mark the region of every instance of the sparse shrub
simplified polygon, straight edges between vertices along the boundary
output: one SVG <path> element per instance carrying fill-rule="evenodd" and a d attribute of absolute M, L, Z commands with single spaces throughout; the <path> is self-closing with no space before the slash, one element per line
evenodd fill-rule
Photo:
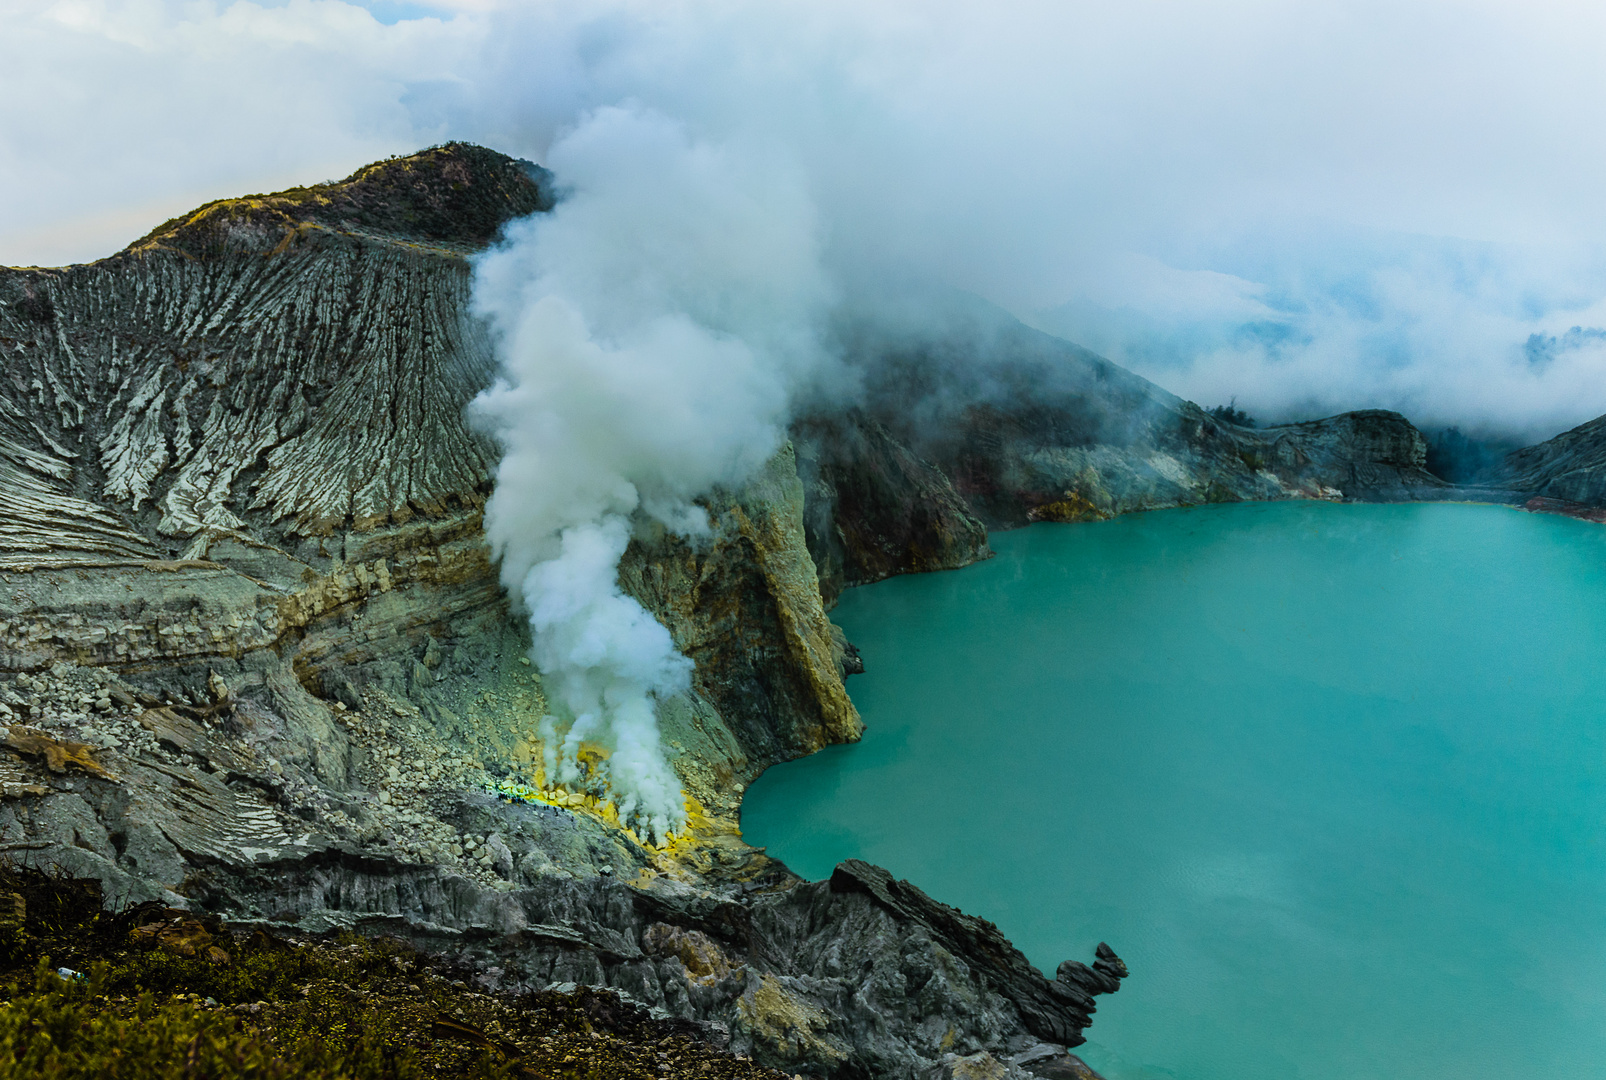
<path fill-rule="evenodd" d="M 1235 396 L 1228 404 L 1215 406 L 1207 410 L 1208 414 L 1218 421 L 1241 427 L 1250 428 L 1256 427 L 1256 421 L 1247 412 L 1236 407 Z"/>
<path fill-rule="evenodd" d="M 323 1080 L 412 1080 L 422 1075 L 409 1054 L 388 1044 L 381 1029 L 349 1035 L 303 1035 L 275 1043 L 237 1016 L 174 999 L 160 1005 L 150 993 L 123 1003 L 106 998 L 106 968 L 100 965 L 83 981 L 60 978 L 43 958 L 33 976 L 31 990 L 15 984 L 0 1011 L 0 1080 L 30 1080 L 46 1076 L 62 1080 L 153 1080 L 175 1076 L 212 1080 L 289 1080 L 296 1077 Z"/>
<path fill-rule="evenodd" d="M 676 1021 L 660 1021 L 608 991 L 489 996 L 441 973 L 440 962 L 402 942 L 351 935 L 290 940 L 153 903 L 105 912 L 99 882 L 0 863 L 0 1080 L 426 1080 L 785 1080 L 783 1075 L 688 1038 Z M 88 973 L 61 977 L 58 966 Z"/>

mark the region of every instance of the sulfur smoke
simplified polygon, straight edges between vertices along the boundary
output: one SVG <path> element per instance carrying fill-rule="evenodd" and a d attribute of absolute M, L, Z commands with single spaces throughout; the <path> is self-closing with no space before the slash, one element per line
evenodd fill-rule
<path fill-rule="evenodd" d="M 672 118 L 709 146 L 785 146 L 806 178 L 832 276 L 849 290 L 912 268 L 1097 350 L 1208 406 L 1231 397 L 1270 420 L 1366 406 L 1399 408 L 1424 426 L 1452 423 L 1536 441 L 1606 411 L 1606 202 L 1599 199 L 1606 78 L 1590 45 L 1606 32 L 1606 9 L 1576 4 L 1458 4 L 1443 0 L 1310 4 L 1287 0 L 882 1 L 736 0 L 330 0 L 40 4 L 1 0 L 0 88 L 32 106 L 0 112 L 0 264 L 99 257 L 205 199 L 346 174 L 370 159 L 461 138 L 551 164 L 551 151 L 599 109 L 620 105 Z"/>
<path fill-rule="evenodd" d="M 0 87 L 37 104 L 0 117 L 0 263 L 101 256 L 202 199 L 343 174 L 376 157 L 454 138 L 475 141 L 551 166 L 564 190 L 554 212 L 519 225 L 477 267 L 476 304 L 496 330 L 503 376 L 474 409 L 506 448 L 487 522 L 509 590 L 524 603 L 553 704 L 550 774 L 577 783 L 580 740 L 611 747 L 606 781 L 640 827 L 658 836 L 679 826 L 683 808 L 652 715 L 692 677 L 667 631 L 616 586 L 617 563 L 644 522 L 696 539 L 708 528 L 695 500 L 713 484 L 737 482 L 773 451 L 798 397 L 840 380 L 832 328 L 842 319 L 881 321 L 882 339 L 941 326 L 956 292 L 976 295 L 1039 327 L 1094 348 L 1206 406 L 1234 399 L 1264 420 L 1304 418 L 1359 407 L 1399 408 L 1415 421 L 1535 442 L 1606 412 L 1606 203 L 1599 199 L 1606 78 L 1590 45 L 1606 32 L 1606 13 L 1584 5 L 1469 5 L 1430 0 L 1314 5 L 1287 0 L 966 3 L 959 0 L 569 0 L 460 0 L 364 6 L 336 0 L 35 4 L 1 0 Z"/>
<path fill-rule="evenodd" d="M 686 538 L 707 537 L 710 523 L 696 499 L 715 485 L 738 483 L 777 451 L 792 395 L 824 364 L 820 321 L 830 294 L 820 262 L 814 212 L 806 190 L 786 160 L 753 147 L 697 140 L 674 120 L 638 107 L 604 107 L 588 114 L 550 149 L 548 160 L 566 188 L 555 210 L 521 223 L 477 265 L 476 308 L 493 326 L 504 374 L 472 407 L 505 448 L 486 516 L 487 535 L 501 559 L 502 580 L 528 611 L 533 653 L 557 712 L 544 721 L 547 776 L 572 783 L 582 780 L 576 754 L 585 740 L 610 750 L 604 778 L 626 820 L 659 839 L 681 828 L 686 817 L 679 783 L 661 747 L 655 709 L 667 698 L 689 688 L 692 666 L 653 616 L 618 587 L 618 566 L 638 520 L 650 520 Z"/>

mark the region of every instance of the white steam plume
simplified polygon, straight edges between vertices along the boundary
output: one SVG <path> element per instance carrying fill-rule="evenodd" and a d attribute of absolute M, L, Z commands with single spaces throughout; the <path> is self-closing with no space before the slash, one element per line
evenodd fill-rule
<path fill-rule="evenodd" d="M 661 628 L 617 589 L 612 571 L 635 523 L 652 518 L 690 536 L 703 525 L 693 500 L 712 483 L 737 480 L 775 446 L 788 404 L 826 361 L 817 329 L 835 303 L 830 284 L 885 321 L 885 281 L 921 280 L 976 294 L 1118 359 L 1208 406 L 1232 397 L 1267 420 L 1367 406 L 1401 408 L 1415 420 L 1537 439 L 1606 411 L 1606 142 L 1606 74 L 1592 45 L 1606 35 L 1606 9 L 1588 5 L 1359 0 L 1339 5 L 1280 0 L 1014 0 L 994 5 L 954 0 L 426 0 L 422 4 L 200 0 L 0 2 L 0 91 L 29 106 L 0 113 L 0 263 L 105 255 L 165 216 L 208 198 L 339 174 L 381 154 L 457 138 L 549 164 L 570 192 L 554 214 L 514 228 L 509 246 L 480 261 L 477 302 L 499 329 L 505 377 L 477 409 L 507 448 L 488 522 L 511 590 L 526 600 L 563 729 L 552 768 L 572 770 L 575 738 L 611 743 L 613 786 L 649 830 L 674 828 L 681 810 L 650 719 L 655 702 L 685 686 L 689 671 Z M 938 288 L 911 305 L 915 329 L 930 328 Z"/>
<path fill-rule="evenodd" d="M 0 264 L 106 255 L 166 216 L 208 198 L 340 175 L 382 154 L 462 138 L 539 161 L 589 110 L 630 102 L 682 121 L 697 139 L 750 146 L 754 134 L 793 151 L 827 231 L 825 265 L 853 290 L 911 268 L 1103 350 L 1205 404 L 1231 396 L 1268 418 L 1366 406 L 1399 407 L 1422 423 L 1455 423 L 1538 439 L 1606 410 L 1606 205 L 1597 192 L 1606 163 L 1606 72 L 1591 45 L 1606 35 L 1606 7 L 1546 0 L 1531 4 L 1401 0 L 1314 4 L 1290 0 L 1010 0 L 992 5 L 950 0 L 475 0 L 38 2 L 0 0 L 0 90 L 26 105 L 0 113 Z"/>
<path fill-rule="evenodd" d="M 618 566 L 639 515 L 690 538 L 709 534 L 707 515 L 693 500 L 715 485 L 742 481 L 775 452 L 783 436 L 790 396 L 824 363 L 817 325 L 831 295 L 820 267 L 814 208 L 794 168 L 764 147 L 694 140 L 677 122 L 639 107 L 605 107 L 587 115 L 549 150 L 548 160 L 566 188 L 556 209 L 513 226 L 506 243 L 477 261 L 475 305 L 495 328 L 504 376 L 474 402 L 474 411 L 505 447 L 486 517 L 487 533 L 502 562 L 502 579 L 529 611 L 533 658 L 561 715 L 546 721 L 549 778 L 578 781 L 576 754 L 585 739 L 611 750 L 606 777 L 624 818 L 659 839 L 684 825 L 685 811 L 679 783 L 661 748 L 654 709 L 665 697 L 688 688 L 693 665 L 676 651 L 668 631 L 617 585 Z"/>

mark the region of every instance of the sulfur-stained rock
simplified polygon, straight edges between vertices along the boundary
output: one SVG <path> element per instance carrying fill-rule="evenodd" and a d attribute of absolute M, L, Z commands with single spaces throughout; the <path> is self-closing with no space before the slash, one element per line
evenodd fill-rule
<path fill-rule="evenodd" d="M 951 1054 L 924 1074 L 924 1080 L 1030 1080 L 1033 1074 L 1011 1063 L 997 1059 L 990 1052 L 982 1051 L 971 1055 L 961 1056 Z"/>
<path fill-rule="evenodd" d="M 465 421 L 465 406 L 495 373 L 488 335 L 469 312 L 471 261 L 512 217 L 550 207 L 550 178 L 530 164 L 458 143 L 364 168 L 343 183 L 208 204 L 99 263 L 53 270 L 0 270 L 0 707 L 13 753 L 0 754 L 0 837 L 12 857 L 104 882 L 104 895 L 173 909 L 150 934 L 220 963 L 200 909 L 267 926 L 394 933 L 487 971 L 485 988 L 609 985 L 789 1074 L 906 1079 L 1002 1067 L 1036 1044 L 1074 1045 L 1099 993 L 1125 975 L 1113 953 L 1045 979 L 993 928 L 864 863 L 843 864 L 828 882 L 804 882 L 740 839 L 740 793 L 769 765 L 858 737 L 863 726 L 842 681 L 863 663 L 825 612 L 842 587 L 895 574 L 961 566 L 988 555 L 986 527 L 1087 519 L 1135 509 L 1239 498 L 1417 496 L 1429 490 L 1414 429 L 1394 414 L 1358 414 L 1258 433 L 1224 424 L 1108 362 L 1010 323 L 898 350 L 861 342 L 862 407 L 802 421 L 756 477 L 704 497 L 712 534 L 693 543 L 640 520 L 618 582 L 661 621 L 696 668 L 691 690 L 661 703 L 661 732 L 687 796 L 688 833 L 656 848 L 622 827 L 601 786 L 560 788 L 544 771 L 542 674 L 529 666 L 527 629 L 502 589 L 480 518 L 498 449 Z"/>
<path fill-rule="evenodd" d="M 20 725 L 13 725 L 6 734 L 5 745 L 23 755 L 41 758 L 52 773 L 63 773 L 72 768 L 108 780 L 117 779 L 91 757 L 92 747 L 82 743 L 57 740 L 42 732 L 30 730 Z"/>
<path fill-rule="evenodd" d="M 786 446 L 742 490 L 714 492 L 708 500 L 713 538 L 696 543 L 659 531 L 633 541 L 620 566 L 620 584 L 670 629 L 677 647 L 696 662 L 696 693 L 701 700 L 667 711 L 666 737 L 696 747 L 697 770 L 683 770 L 691 794 L 706 805 L 734 810 L 729 794 L 732 783 L 746 783 L 769 765 L 859 737 L 863 726 L 845 688 L 803 530 L 804 497 L 791 446 Z"/>
<path fill-rule="evenodd" d="M 740 970 L 740 965 L 732 962 L 715 940 L 698 930 L 654 922 L 642 935 L 642 950 L 649 955 L 676 957 L 683 966 L 688 979 L 710 985 L 720 982 Z"/>

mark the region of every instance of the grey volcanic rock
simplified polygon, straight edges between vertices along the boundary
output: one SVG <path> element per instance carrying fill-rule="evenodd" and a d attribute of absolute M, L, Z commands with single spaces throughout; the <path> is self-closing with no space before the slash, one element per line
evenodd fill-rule
<path fill-rule="evenodd" d="M 1094 970 L 1068 960 L 1053 983 L 1048 981 L 1008 942 L 993 924 L 934 901 L 909 882 L 895 880 L 885 870 L 858 860 L 848 860 L 837 866 L 829 882 L 832 893 L 865 893 L 901 921 L 920 925 L 940 944 L 1018 1006 L 1025 1028 L 1036 1037 L 1069 1046 L 1082 1044 L 1081 1030 L 1090 1024 L 1094 995 L 1117 991 L 1127 968 L 1107 945 L 1099 944 Z M 1097 981 L 1082 978 L 1080 972 L 1092 972 Z"/>
<path fill-rule="evenodd" d="M 804 492 L 789 445 L 739 492 L 714 491 L 705 502 L 714 530 L 713 539 L 694 543 L 642 526 L 649 539 L 635 542 L 620 567 L 620 583 L 669 628 L 679 649 L 696 662 L 696 695 L 673 704 L 664 720 L 666 735 L 683 751 L 675 764 L 694 795 L 720 813 L 735 816 L 741 788 L 770 765 L 860 737 L 862 723 L 843 686 L 835 630 L 825 614 L 813 563 L 803 542 Z"/>
<path fill-rule="evenodd" d="M 1559 435 L 1543 443 L 1515 451 L 1506 456 L 1499 480 L 1519 492 L 1587 507 L 1606 505 L 1606 415 Z"/>
<path fill-rule="evenodd" d="M 942 472 L 897 441 L 882 424 L 854 410 L 838 416 L 815 416 L 794 425 L 792 433 L 809 498 L 804 524 L 809 550 L 817 567 L 822 595 L 831 604 L 845 587 L 877 581 L 893 575 L 956 568 L 991 556 L 985 528 Z"/>
<path fill-rule="evenodd" d="M 484 331 L 465 315 L 471 254 L 507 219 L 546 205 L 538 169 L 456 145 L 365 169 L 343 184 L 209 205 L 103 262 L 60 270 L 0 270 L 0 575 L 0 712 L 10 749 L 0 752 L 0 853 L 102 880 L 113 900 L 153 899 L 313 930 L 350 926 L 397 932 L 455 953 L 502 983 L 585 982 L 616 986 L 658 1008 L 710 1025 L 762 1059 L 837 1075 L 913 1075 L 952 1050 L 1006 1049 L 1027 1038 L 1016 1004 L 933 942 L 923 924 L 801 881 L 741 842 L 734 817 L 743 786 L 770 764 L 857 736 L 861 725 L 841 683 L 847 649 L 826 614 L 802 527 L 806 494 L 789 447 L 742 489 L 707 496 L 714 536 L 695 546 L 644 526 L 620 567 L 621 582 L 663 621 L 697 666 L 695 688 L 664 708 L 664 734 L 693 805 L 691 833 L 664 850 L 645 847 L 590 790 L 540 787 L 537 723 L 546 709 L 521 620 L 508 609 L 478 523 L 496 449 L 464 422 L 463 407 L 494 371 Z M 501 780 L 521 781 L 534 800 L 496 798 Z M 905 971 L 938 971 L 909 994 Z"/>
<path fill-rule="evenodd" d="M 542 674 L 529 666 L 527 632 L 502 591 L 479 521 L 498 449 L 465 422 L 463 409 L 495 371 L 486 331 L 467 314 L 471 256 L 510 219 L 551 205 L 545 172 L 486 150 L 455 144 L 368 167 L 342 183 L 219 202 L 166 224 L 120 254 L 87 266 L 0 273 L 0 854 L 102 880 L 112 901 L 153 898 L 267 924 L 396 932 L 455 955 L 484 985 L 599 983 L 727 1036 L 732 1046 L 786 1070 L 839 1077 L 1020 1074 L 1011 1056 L 1077 1043 L 1097 993 L 1125 972 L 1111 953 L 1045 979 L 994 929 L 865 864 L 844 864 L 830 882 L 806 883 L 741 840 L 736 814 L 744 787 L 769 765 L 858 737 L 862 726 L 841 681 L 858 663 L 825 608 L 844 585 L 986 558 L 986 525 L 1081 519 L 1148 507 L 1237 498 L 1409 496 L 1430 487 L 1413 428 L 1392 414 L 1360 414 L 1260 433 L 1229 427 L 1090 353 L 997 321 L 915 349 L 867 343 L 865 410 L 811 419 L 750 483 L 705 497 L 713 535 L 694 545 L 642 522 L 620 568 L 620 585 L 657 615 L 697 667 L 692 690 L 663 705 L 662 732 L 688 796 L 688 835 L 654 848 L 623 827 L 598 785 L 552 786 L 541 771 Z"/>
<path fill-rule="evenodd" d="M 799 422 L 793 432 L 808 493 L 807 535 L 828 601 L 844 586 L 893 574 L 962 565 L 988 555 L 983 528 L 1012 528 L 1037 521 L 1078 522 L 1139 510 L 1255 499 L 1306 498 L 1372 500 L 1455 498 L 1456 490 L 1425 469 L 1426 441 L 1403 416 L 1372 410 L 1257 431 L 1226 423 L 1093 353 L 1035 331 L 973 298 L 958 297 L 938 331 L 912 332 L 896 339 L 857 337 L 865 409 Z"/>
<path fill-rule="evenodd" d="M 217 203 L 163 226 L 119 255 L 87 266 L 0 272 L 0 356 L 5 366 L 0 421 L 0 565 L 126 565 L 163 554 L 199 558 L 220 537 L 243 542 L 324 535 L 349 524 L 359 529 L 479 506 L 496 449 L 463 423 L 462 401 L 491 377 L 491 357 L 479 327 L 463 317 L 470 279 L 464 254 L 491 238 L 500 222 L 546 205 L 540 174 L 478 148 L 454 146 L 363 170 L 341 185 Z M 461 216 L 467 234 L 445 241 L 440 225 Z M 394 233 L 412 218 L 424 222 L 423 235 Z"/>
<path fill-rule="evenodd" d="M 1308 422 L 1271 427 L 1256 432 L 1262 443 L 1249 452 L 1258 468 L 1272 472 L 1287 484 L 1318 485 L 1361 501 L 1392 501 L 1440 498 L 1451 486 L 1426 470 L 1427 444 L 1422 434 L 1399 413 L 1383 410 L 1364 410 Z"/>

